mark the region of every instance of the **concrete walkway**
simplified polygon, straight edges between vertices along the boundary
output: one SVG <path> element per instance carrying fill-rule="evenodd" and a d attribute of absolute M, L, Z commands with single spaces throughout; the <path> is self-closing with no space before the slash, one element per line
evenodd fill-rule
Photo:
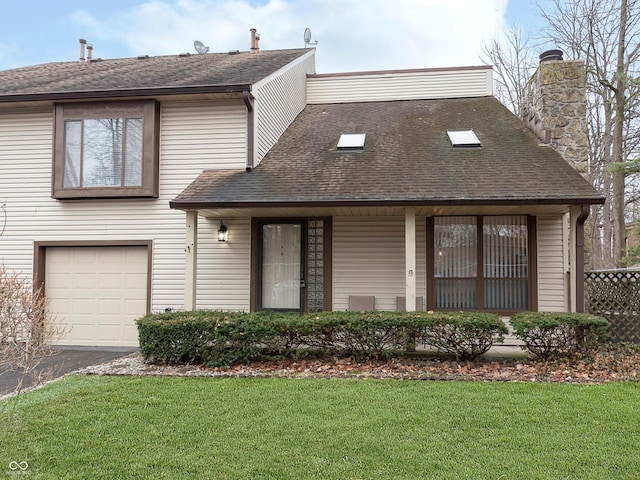
<path fill-rule="evenodd" d="M 110 361 L 129 354 L 137 350 L 134 348 L 109 348 L 87 347 L 59 347 L 55 354 L 43 360 L 36 371 L 48 380 L 52 380 L 63 376 L 68 373 L 90 366 Z M 0 397 L 13 393 L 16 389 L 22 376 L 22 372 L 8 367 L 0 367 Z M 34 383 L 33 378 L 26 378 L 22 388 L 25 389 L 31 387 Z"/>

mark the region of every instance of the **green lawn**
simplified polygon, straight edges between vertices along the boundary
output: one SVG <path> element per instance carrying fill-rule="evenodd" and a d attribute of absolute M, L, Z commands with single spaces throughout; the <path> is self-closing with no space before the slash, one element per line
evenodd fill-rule
<path fill-rule="evenodd" d="M 95 479 L 420 479 L 637 479 L 640 471 L 640 384 L 628 383 L 593 385 L 356 380 L 230 379 L 162 377 L 90 377 L 72 376 L 41 389 L 23 394 L 16 403 L 8 399 L 0 403 L 0 478 Z M 26 461 L 29 467 L 22 473 L 15 465 Z"/>

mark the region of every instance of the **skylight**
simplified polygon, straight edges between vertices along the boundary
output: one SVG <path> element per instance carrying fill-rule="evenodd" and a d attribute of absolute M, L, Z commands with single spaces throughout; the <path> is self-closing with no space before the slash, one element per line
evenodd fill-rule
<path fill-rule="evenodd" d="M 338 142 L 337 147 L 338 150 L 361 150 L 364 148 L 366 133 L 357 133 L 355 134 L 342 134 Z"/>
<path fill-rule="evenodd" d="M 481 142 L 473 130 L 469 129 L 463 130 L 446 130 L 453 147 L 477 147 L 481 146 Z"/>

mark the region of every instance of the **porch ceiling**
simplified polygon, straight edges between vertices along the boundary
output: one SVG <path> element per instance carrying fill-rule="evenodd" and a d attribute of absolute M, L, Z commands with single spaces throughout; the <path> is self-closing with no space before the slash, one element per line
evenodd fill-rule
<path fill-rule="evenodd" d="M 205 208 L 196 210 L 199 216 L 207 218 L 231 218 L 264 217 L 282 218 L 293 217 L 307 218 L 313 217 L 354 216 L 403 216 L 406 207 L 396 206 L 373 206 L 369 207 L 357 206 L 332 207 L 268 208 L 225 208 L 209 209 Z M 416 207 L 416 216 L 467 215 L 532 215 L 559 214 L 568 213 L 570 205 L 515 205 L 511 206 L 499 205 L 467 205 L 465 206 L 430 206 Z"/>

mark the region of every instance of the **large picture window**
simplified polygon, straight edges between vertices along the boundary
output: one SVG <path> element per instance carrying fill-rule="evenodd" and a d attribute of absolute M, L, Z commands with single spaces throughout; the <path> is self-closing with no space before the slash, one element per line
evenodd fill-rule
<path fill-rule="evenodd" d="M 157 197 L 158 193 L 158 107 L 154 101 L 112 103 L 68 104 L 56 106 L 56 119 L 53 194 L 54 198 L 148 197 Z"/>
<path fill-rule="evenodd" d="M 531 302 L 530 268 L 529 261 L 530 250 L 529 243 L 529 216 L 459 216 L 457 217 L 434 217 L 433 222 L 433 287 L 430 307 L 441 310 L 485 310 L 510 312 L 528 310 Z"/>

